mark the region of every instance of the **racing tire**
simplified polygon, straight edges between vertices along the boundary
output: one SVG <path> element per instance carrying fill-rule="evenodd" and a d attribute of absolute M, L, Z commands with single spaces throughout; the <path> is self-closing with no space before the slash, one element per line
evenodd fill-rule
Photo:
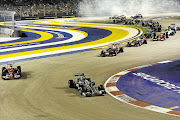
<path fill-rule="evenodd" d="M 2 72 L 2 76 L 6 76 L 6 72 Z"/>
<path fill-rule="evenodd" d="M 102 50 L 100 56 L 103 57 L 105 57 L 105 52 L 103 51 Z"/>
<path fill-rule="evenodd" d="M 3 71 L 7 68 L 3 67 L 2 68 L 2 76 L 6 76 L 7 71 Z M 4 78 L 4 80 L 5 80 L 5 79 Z"/>
<path fill-rule="evenodd" d="M 104 86 L 103 85 L 99 85 L 98 88 L 99 92 L 101 90 L 105 90 Z"/>
<path fill-rule="evenodd" d="M 73 80 L 69 80 L 68 83 L 69 88 L 75 88 L 75 85 Z"/>
<path fill-rule="evenodd" d="M 4 67 L 2 67 L 2 74 L 3 72 L 6 68 Z"/>
<path fill-rule="evenodd" d="M 119 52 L 124 52 L 124 48 L 122 47 Z"/>
<path fill-rule="evenodd" d="M 17 66 L 17 68 L 21 73 L 21 66 Z"/>
<path fill-rule="evenodd" d="M 146 39 L 143 43 L 143 44 L 147 44 L 147 40 Z"/>

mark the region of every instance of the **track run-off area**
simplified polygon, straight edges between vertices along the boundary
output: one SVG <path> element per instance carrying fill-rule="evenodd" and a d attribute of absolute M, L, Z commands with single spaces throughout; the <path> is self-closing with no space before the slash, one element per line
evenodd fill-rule
<path fill-rule="evenodd" d="M 57 56 L 76 52 L 87 51 L 97 47 L 104 46 L 117 42 L 121 43 L 132 39 L 137 37 L 142 34 L 141 30 L 135 27 L 131 27 L 115 25 L 100 24 L 78 23 L 73 23 L 76 19 L 56 19 L 52 20 L 48 20 L 31 22 L 23 21 L 16 22 L 16 26 L 21 28 L 23 32 L 27 34 L 28 37 L 24 37 L 10 40 L 11 39 L 5 40 L 0 40 L 0 65 L 12 61 L 20 61 L 24 60 L 41 58 L 48 57 Z"/>

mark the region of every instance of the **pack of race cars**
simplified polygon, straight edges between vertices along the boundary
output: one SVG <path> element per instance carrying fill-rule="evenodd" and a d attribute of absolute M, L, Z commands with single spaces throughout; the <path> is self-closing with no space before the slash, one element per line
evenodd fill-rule
<path fill-rule="evenodd" d="M 157 35 L 154 36 L 153 41 L 163 41 L 167 39 L 168 38 L 170 37 L 168 36 L 172 36 L 176 34 L 177 33 L 175 32 L 180 30 L 179 27 L 178 27 L 174 24 L 172 24 L 168 27 L 169 28 L 164 31 L 166 32 L 162 32 L 156 36 Z"/>
<path fill-rule="evenodd" d="M 153 41 L 163 41 L 170 37 L 171 36 L 176 34 L 177 33 L 175 32 L 180 30 L 180 27 L 176 26 L 175 24 L 171 24 L 164 32 L 161 32 L 161 25 L 157 22 L 151 21 L 153 20 L 142 21 L 137 18 L 140 18 L 141 20 L 142 16 L 141 14 L 137 14 L 136 16 L 132 16 L 133 19 L 126 19 L 126 16 L 122 15 L 123 16 L 116 16 L 109 18 L 114 20 L 114 23 L 119 23 L 123 22 L 127 25 L 132 25 L 137 24 L 141 22 L 143 27 L 149 28 L 148 32 L 134 40 L 127 42 L 127 46 L 130 47 L 134 46 L 137 47 L 138 47 L 144 44 L 147 44 L 147 39 L 153 39 Z M 85 73 L 76 73 L 75 75 L 74 73 L 74 78 L 73 80 L 69 80 L 68 83 L 69 88 L 74 88 L 78 90 L 81 96 L 82 94 L 84 97 L 101 96 L 102 96 L 107 93 L 106 92 L 103 85 L 99 85 L 98 87 L 95 87 L 95 82 L 91 81 L 91 79 L 86 77 L 84 74 Z M 22 77 L 21 72 L 21 66 L 14 67 L 14 63 L 7 63 L 7 67 L 2 67 L 2 72 L 1 77 L 3 80 L 7 80 L 18 79 Z M 105 57 L 109 56 L 110 57 L 115 56 L 120 53 L 123 53 L 124 51 L 124 47 L 120 46 L 122 45 L 118 43 L 119 44 L 113 44 L 101 51 L 100 55 L 101 57 Z M 156 32 L 160 32 L 160 34 L 156 35 Z"/>

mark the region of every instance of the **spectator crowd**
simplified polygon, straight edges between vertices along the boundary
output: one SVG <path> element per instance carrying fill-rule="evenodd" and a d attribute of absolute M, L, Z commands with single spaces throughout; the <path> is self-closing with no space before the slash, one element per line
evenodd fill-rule
<path fill-rule="evenodd" d="M 1 0 L 0 3 L 0 10 L 5 10 L 14 11 L 16 12 L 15 16 L 24 17 L 42 16 L 61 16 L 66 15 L 73 16 L 77 15 L 78 8 L 78 4 L 80 0 Z"/>

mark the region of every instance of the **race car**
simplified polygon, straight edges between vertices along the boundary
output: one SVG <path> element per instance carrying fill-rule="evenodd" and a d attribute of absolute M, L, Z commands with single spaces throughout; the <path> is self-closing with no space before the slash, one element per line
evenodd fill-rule
<path fill-rule="evenodd" d="M 17 66 L 17 68 L 12 67 L 14 66 L 14 63 L 7 63 L 7 69 L 6 67 L 2 67 L 2 77 L 1 75 L 2 79 L 6 80 L 11 79 L 17 79 L 21 78 L 21 66 Z"/>
<path fill-rule="evenodd" d="M 153 21 L 154 20 L 150 19 L 146 21 L 142 21 L 142 26 L 145 27 L 151 27 L 153 25 Z"/>
<path fill-rule="evenodd" d="M 119 17 L 116 15 L 112 16 L 114 17 L 109 17 L 109 19 L 117 19 Z"/>
<path fill-rule="evenodd" d="M 115 56 L 120 53 L 124 52 L 124 48 L 120 46 L 122 45 L 118 44 L 113 44 L 113 45 L 109 47 L 105 50 L 102 50 L 100 56 L 102 57 L 111 56 L 109 57 Z"/>
<path fill-rule="evenodd" d="M 127 43 L 128 48 L 129 47 L 133 46 L 137 47 L 143 45 L 143 44 L 147 44 L 147 41 L 145 37 L 143 36 L 141 36 L 137 39 Z"/>
<path fill-rule="evenodd" d="M 154 33 L 153 34 L 153 30 L 148 30 L 148 32 L 144 34 L 145 38 L 148 39 L 152 38 Z"/>
<path fill-rule="evenodd" d="M 140 36 L 139 39 L 144 43 L 142 44 L 147 44 L 147 41 L 145 36 Z"/>
<path fill-rule="evenodd" d="M 180 27 L 178 27 L 174 24 L 170 24 L 172 25 L 168 26 L 169 31 L 170 30 L 179 31 L 180 29 Z"/>
<path fill-rule="evenodd" d="M 166 29 L 165 32 L 167 32 L 169 36 L 171 36 L 175 35 L 176 31 L 171 29 Z"/>
<path fill-rule="evenodd" d="M 122 16 L 110 17 L 110 19 L 113 19 L 113 23 L 121 23 L 126 21 L 126 16 L 124 15 L 120 15 Z"/>
<path fill-rule="evenodd" d="M 125 23 L 123 24 L 128 25 L 132 25 L 137 24 L 135 20 L 131 19 L 126 19 Z"/>
<path fill-rule="evenodd" d="M 74 74 L 74 78 L 73 80 L 69 80 L 68 83 L 69 88 L 74 88 L 78 90 L 80 94 L 84 96 L 84 97 L 99 96 L 104 96 L 102 95 L 106 94 L 106 92 L 103 85 L 99 85 L 97 89 L 97 87 L 95 87 L 95 82 L 91 81 L 91 79 L 90 78 L 86 78 L 84 74 L 85 73 L 76 73 Z"/>
<path fill-rule="evenodd" d="M 122 16 L 118 16 L 116 20 L 115 19 L 114 23 L 121 23 L 126 21 L 126 16 L 124 15 L 120 15 Z"/>
<path fill-rule="evenodd" d="M 155 32 L 161 32 L 161 26 L 153 26 L 151 29 Z"/>
<path fill-rule="evenodd" d="M 153 38 L 153 41 L 162 41 L 166 40 L 166 36 L 165 38 L 166 34 L 167 33 L 163 32 Z"/>
<path fill-rule="evenodd" d="M 152 26 L 150 28 L 155 32 L 161 32 L 162 26 L 157 22 L 153 22 Z"/>
<path fill-rule="evenodd" d="M 131 18 L 135 19 L 144 17 L 141 15 L 143 14 L 136 14 L 135 16 L 131 16 Z"/>

